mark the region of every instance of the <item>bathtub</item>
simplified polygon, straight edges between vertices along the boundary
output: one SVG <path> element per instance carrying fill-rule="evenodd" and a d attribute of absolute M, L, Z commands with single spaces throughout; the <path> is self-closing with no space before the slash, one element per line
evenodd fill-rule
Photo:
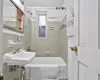
<path fill-rule="evenodd" d="M 26 76 L 26 80 L 67 80 L 67 65 L 61 57 L 35 57 L 30 64 L 25 65 L 25 69 L 26 71 L 25 70 Z"/>

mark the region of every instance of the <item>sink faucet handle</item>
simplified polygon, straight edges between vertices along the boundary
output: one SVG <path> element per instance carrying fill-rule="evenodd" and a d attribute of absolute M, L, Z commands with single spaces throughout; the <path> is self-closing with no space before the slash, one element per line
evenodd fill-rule
<path fill-rule="evenodd" d="M 19 48 L 18 52 L 20 52 L 24 50 L 23 48 Z"/>

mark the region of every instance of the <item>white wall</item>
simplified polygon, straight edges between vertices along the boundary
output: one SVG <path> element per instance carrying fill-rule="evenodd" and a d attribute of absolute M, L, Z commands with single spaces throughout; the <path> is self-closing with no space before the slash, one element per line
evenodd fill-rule
<path fill-rule="evenodd" d="M 74 8 L 74 0 L 64 0 L 63 5 L 62 6 L 67 8 L 67 19 L 69 19 L 71 15 L 71 11 Z M 68 20 L 67 21 L 68 21 Z"/>
<path fill-rule="evenodd" d="M 2 33 L 3 29 L 3 0 L 0 0 L 0 77 L 2 73 L 2 68 L 3 60 L 3 56 L 2 52 L 3 50 L 2 51 L 3 47 L 2 49 L 3 43 L 2 45 L 3 41 L 3 31 Z"/>
<path fill-rule="evenodd" d="M 17 11 L 15 7 L 12 7 L 4 6 L 3 11 L 3 20 L 6 21 L 16 21 L 16 19 Z"/>
<path fill-rule="evenodd" d="M 75 67 L 73 64 L 74 61 L 75 63 L 74 59 L 76 59 L 72 56 L 75 54 L 71 51 L 70 46 L 71 48 L 74 44 L 74 40 L 72 39 L 67 39 L 68 41 L 68 48 L 65 49 L 68 49 L 68 80 L 74 80 L 74 76 L 73 75 L 75 70 L 73 70 L 74 68 L 72 67 Z M 65 34 L 69 35 L 71 33 L 72 35 L 73 31 L 72 33 L 73 28 L 71 27 L 69 27 L 69 21 L 73 18 L 71 17 L 72 15 L 71 14 L 72 10 L 74 7 L 74 0 L 64 0 L 63 6 L 66 7 L 67 7 L 67 33 Z M 69 32 L 69 30 L 70 30 L 70 31 Z M 73 61 L 72 62 L 72 60 L 73 60 Z"/>
<path fill-rule="evenodd" d="M 73 6 L 74 6 L 74 0 L 64 0 L 63 5 L 61 6 L 68 7 L 66 8 Z"/>

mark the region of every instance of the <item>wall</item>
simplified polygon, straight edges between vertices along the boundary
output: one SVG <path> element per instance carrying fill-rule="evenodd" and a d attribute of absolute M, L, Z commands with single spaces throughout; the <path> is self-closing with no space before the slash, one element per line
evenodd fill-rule
<path fill-rule="evenodd" d="M 68 58 L 68 44 L 67 31 L 67 26 L 62 29 L 60 29 L 60 55 L 67 64 Z M 62 26 L 67 20 L 65 19 L 67 19 L 66 15 L 65 17 L 62 21 Z"/>
<path fill-rule="evenodd" d="M 26 51 L 28 47 L 31 47 L 31 20 L 25 15 L 23 20 L 25 21 L 23 21 L 24 25 L 24 29 L 25 39 L 24 38 L 25 42 L 25 49 Z M 5 23 L 4 21 L 5 24 L 15 28 L 17 28 L 16 21 L 11 20 L 13 21 L 9 21 L 5 19 Z M 10 19 L 9 18 L 9 20 L 10 20 Z"/>
<path fill-rule="evenodd" d="M 18 35 L 10 34 L 4 33 L 3 31 L 3 42 L 4 40 L 3 45 L 3 52 L 4 54 L 8 52 L 10 52 L 18 48 L 24 48 L 24 38 L 23 36 L 22 41 L 23 43 L 19 45 L 15 46 L 12 48 L 8 48 L 8 44 L 7 46 L 8 42 L 8 40 L 14 40 L 14 42 L 17 42 L 17 39 Z M 11 27 L 15 27 L 16 29 L 16 22 L 14 21 L 5 21 L 5 24 L 11 26 Z"/>
<path fill-rule="evenodd" d="M 19 45 L 15 46 L 12 48 L 8 48 L 8 40 L 14 40 L 15 43 L 17 41 L 17 37 L 19 36 L 10 34 L 3 33 L 3 42 L 4 40 L 3 45 L 3 54 L 10 52 L 18 48 L 25 48 L 27 51 L 28 46 L 31 47 L 31 22 L 29 18 L 25 16 L 24 19 L 24 38 L 23 36 L 22 41 L 23 43 Z M 22 70 L 20 69 L 16 69 L 16 71 L 10 72 L 9 73 L 10 66 L 7 66 L 5 63 L 3 69 L 4 67 L 3 71 L 4 69 L 3 73 L 4 71 L 4 80 L 10 80 L 19 79 L 20 80 L 22 72 Z M 9 25 L 13 27 L 16 27 L 16 22 L 14 21 L 5 21 L 5 24 Z"/>
<path fill-rule="evenodd" d="M 46 52 L 49 51 L 50 51 L 50 56 L 55 57 L 59 57 L 60 55 L 60 46 L 59 48 L 60 44 L 59 41 L 60 43 L 60 29 L 61 23 L 59 22 L 48 22 L 48 24 L 47 29 L 48 27 L 47 32 L 47 38 L 45 39 L 38 39 L 37 36 L 36 32 L 37 30 L 36 29 L 37 25 L 36 27 L 36 22 L 32 22 L 32 36 L 30 37 L 32 37 L 31 41 L 31 45 L 32 51 L 34 51 L 38 54 L 35 56 L 42 57 L 47 56 Z M 55 27 L 54 28 L 53 30 L 48 29 L 51 27 Z"/>
<path fill-rule="evenodd" d="M 14 42 L 17 42 L 17 37 L 19 36 L 11 34 L 3 33 L 3 54 L 10 52 L 18 48 L 24 48 L 24 38 L 23 36 L 22 41 L 23 43 L 19 45 L 14 46 L 13 48 L 9 48 L 8 45 L 8 40 L 14 40 Z"/>
<path fill-rule="evenodd" d="M 24 45 L 25 45 L 25 50 L 27 50 L 28 47 L 31 47 L 31 20 L 27 16 L 24 17 L 24 34 L 25 34 L 25 37 L 24 37 L 25 39 L 24 40 L 25 40 L 25 44 Z M 10 26 L 16 28 L 16 22 L 15 21 L 5 21 L 5 24 Z M 17 36 L 10 35 L 11 36 L 11 39 L 13 38 L 13 39 L 16 39 Z M 6 35 L 3 35 L 7 37 Z M 8 36 L 9 34 L 7 34 Z M 14 37 L 14 38 L 13 38 Z"/>
<path fill-rule="evenodd" d="M 16 21 L 4 21 L 5 24 L 12 27 L 17 28 L 16 22 L 17 23 Z"/>
<path fill-rule="evenodd" d="M 4 33 L 3 31 L 3 55 L 6 53 L 14 51 L 16 49 L 20 48 L 24 48 L 24 36 L 22 38 L 21 42 L 23 42 L 22 44 L 18 45 L 16 45 L 11 48 L 8 47 L 8 40 L 14 40 L 12 41 L 17 42 L 17 39 L 18 35 L 10 34 Z M 14 78 L 20 78 L 21 73 L 21 69 L 17 69 L 15 72 L 9 72 L 10 66 L 8 66 L 5 64 L 4 63 L 3 68 L 4 80 L 14 80 Z"/>
<path fill-rule="evenodd" d="M 24 28 L 25 40 L 25 50 L 27 50 L 29 46 L 31 49 L 31 21 L 26 15 L 24 18 Z"/>
<path fill-rule="evenodd" d="M 2 68 L 3 60 L 2 49 L 2 44 L 3 46 L 2 41 L 3 35 L 2 37 L 3 24 L 3 0 L 0 0 L 0 77 L 2 74 Z"/>
<path fill-rule="evenodd" d="M 14 40 L 12 41 L 17 42 L 17 39 L 18 35 L 10 34 L 4 33 L 3 31 L 3 55 L 6 53 L 14 51 L 16 49 L 20 48 L 24 48 L 24 37 L 22 38 L 21 42 L 23 42 L 22 44 L 14 46 L 11 48 L 8 47 L 8 40 Z M 3 68 L 4 80 L 14 80 L 14 78 L 20 78 L 21 72 L 21 71 L 22 70 L 18 69 L 14 72 L 9 72 L 10 66 L 8 66 L 5 64 L 4 63 Z"/>

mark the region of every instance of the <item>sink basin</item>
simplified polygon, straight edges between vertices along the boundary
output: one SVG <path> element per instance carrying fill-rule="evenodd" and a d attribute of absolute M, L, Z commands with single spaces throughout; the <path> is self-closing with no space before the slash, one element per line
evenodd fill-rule
<path fill-rule="evenodd" d="M 13 52 L 7 53 L 4 55 L 4 63 L 7 63 L 9 65 L 22 65 L 22 66 L 26 64 L 30 63 L 35 56 L 37 54 L 34 52 L 30 52 L 22 51 L 19 53 L 13 54 Z"/>

